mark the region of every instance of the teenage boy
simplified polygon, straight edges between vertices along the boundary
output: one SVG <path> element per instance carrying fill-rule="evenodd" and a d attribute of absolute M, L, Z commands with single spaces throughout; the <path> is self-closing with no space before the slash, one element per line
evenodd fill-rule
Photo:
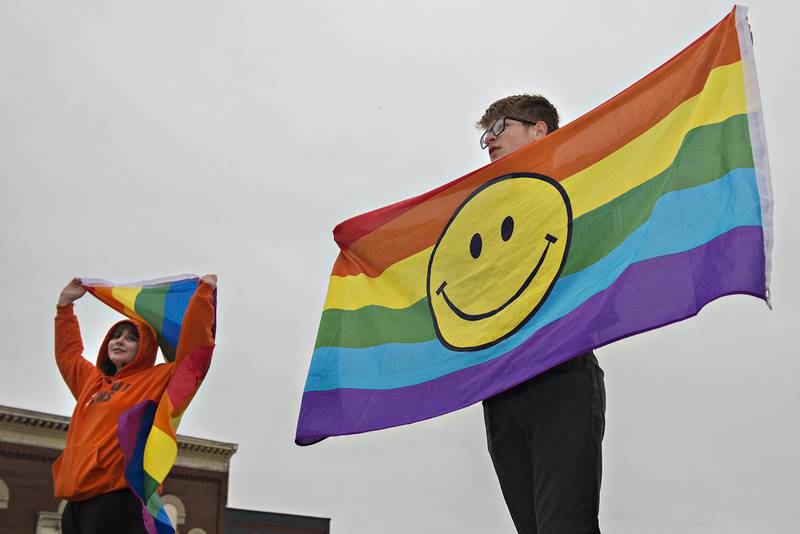
<path fill-rule="evenodd" d="M 601 447 L 605 423 L 605 393 L 603 373 L 593 353 L 589 351 L 484 401 L 484 410 L 488 448 L 503 494 L 517 531 L 521 534 L 599 534 L 598 515 L 602 465 Z M 515 95 L 498 100 L 491 105 L 477 124 L 484 132 L 480 139 L 482 149 L 487 149 L 493 162 L 544 137 L 558 128 L 558 112 L 547 99 L 539 95 Z"/>

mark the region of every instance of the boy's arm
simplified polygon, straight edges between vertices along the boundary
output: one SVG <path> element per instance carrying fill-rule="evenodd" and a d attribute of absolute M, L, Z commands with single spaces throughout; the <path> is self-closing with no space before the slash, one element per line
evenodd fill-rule
<path fill-rule="evenodd" d="M 55 356 L 59 371 L 76 400 L 79 396 L 81 390 L 86 382 L 98 372 L 94 365 L 83 357 L 83 346 L 78 321 L 73 310 L 73 304 L 58 305 L 55 320 Z"/>

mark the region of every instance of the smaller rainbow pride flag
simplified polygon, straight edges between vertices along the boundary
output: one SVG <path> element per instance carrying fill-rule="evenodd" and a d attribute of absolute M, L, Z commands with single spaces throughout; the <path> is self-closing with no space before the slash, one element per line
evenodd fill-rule
<path fill-rule="evenodd" d="M 128 317 L 147 323 L 155 332 L 164 357 L 174 368 L 160 401 L 144 400 L 119 417 L 118 432 L 120 444 L 123 451 L 126 478 L 131 489 L 142 502 L 146 529 L 151 534 L 173 534 L 175 530 L 161 502 L 158 490 L 175 463 L 178 448 L 176 434 L 181 418 L 208 371 L 213 351 L 213 342 L 207 346 L 195 346 L 198 338 L 194 331 L 207 326 L 192 323 L 192 317 L 186 316 L 190 301 L 199 287 L 199 279 L 196 275 L 186 274 L 172 277 L 126 284 L 118 284 L 96 279 L 82 279 L 83 286 L 98 299 Z M 212 299 L 213 307 L 208 318 L 213 333 L 215 326 L 216 292 Z"/>
<path fill-rule="evenodd" d="M 170 362 L 174 360 L 180 334 L 183 317 L 189 302 L 199 283 L 199 278 L 191 273 L 176 276 L 123 284 L 115 284 L 104 280 L 86 278 L 82 279 L 83 286 L 99 300 L 126 316 L 146 323 L 152 327 L 157 335 L 158 342 L 165 359 Z"/>

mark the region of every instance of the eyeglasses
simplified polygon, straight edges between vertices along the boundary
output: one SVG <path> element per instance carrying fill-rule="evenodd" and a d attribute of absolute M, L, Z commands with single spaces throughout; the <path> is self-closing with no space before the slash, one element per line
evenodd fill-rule
<path fill-rule="evenodd" d="M 505 121 L 508 119 L 531 125 L 535 125 L 538 121 L 532 121 L 515 117 L 508 116 L 504 116 L 497 119 L 480 137 L 480 144 L 482 149 L 486 149 L 488 145 L 485 140 L 487 135 L 490 133 L 497 138 L 505 129 Z"/>

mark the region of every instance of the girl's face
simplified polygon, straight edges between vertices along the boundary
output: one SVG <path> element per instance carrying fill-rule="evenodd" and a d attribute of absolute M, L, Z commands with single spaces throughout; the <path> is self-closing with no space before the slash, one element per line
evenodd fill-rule
<path fill-rule="evenodd" d="M 118 371 L 125 365 L 131 362 L 137 354 L 139 342 L 137 337 L 135 336 L 126 328 L 119 331 L 113 335 L 108 344 L 108 354 L 111 361 L 116 367 Z"/>

